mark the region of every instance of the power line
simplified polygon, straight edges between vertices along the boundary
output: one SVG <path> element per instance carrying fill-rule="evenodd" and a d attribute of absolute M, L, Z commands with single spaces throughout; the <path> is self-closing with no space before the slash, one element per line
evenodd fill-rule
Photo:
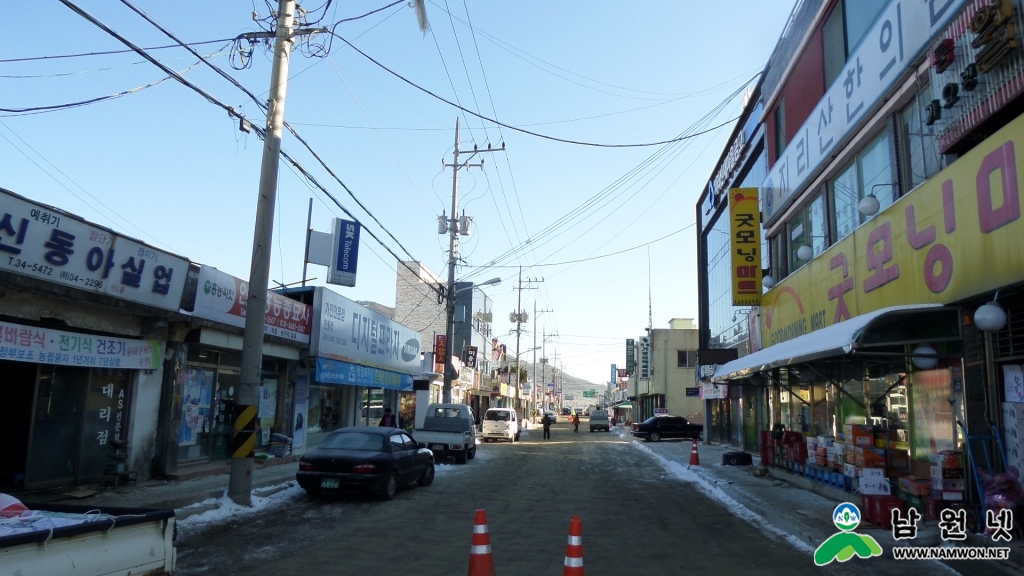
<path fill-rule="evenodd" d="M 106 51 L 72 54 L 30 57 L 7 59 L 0 59 L 0 63 L 7 63 L 72 58 L 103 55 L 122 54 L 136 52 L 135 49 Z M 187 46 L 196 46 L 219 43 L 232 42 L 235 38 L 228 38 L 224 39 L 188 43 Z M 141 49 L 148 51 L 173 48 L 179 48 L 181 44 L 174 44 L 172 45 L 150 47 Z"/>
<path fill-rule="evenodd" d="M 534 264 L 528 267 L 542 267 L 557 266 L 580 263 L 609 257 L 621 254 L 641 248 L 658 242 L 678 234 L 695 226 L 692 223 L 684 227 L 668 234 L 648 242 L 615 252 L 576 260 L 554 263 L 540 263 Z M 484 265 L 482 266 L 467 266 L 471 268 L 484 268 L 488 269 L 505 268 L 517 268 L 520 266 L 510 265 Z"/>
<path fill-rule="evenodd" d="M 69 0 L 58 0 L 64 5 L 105 32 L 118 40 L 142 56 L 179 82 L 202 96 L 210 103 L 228 112 L 230 116 L 235 117 L 247 122 L 242 115 L 233 108 L 221 102 L 210 94 L 164 65 L 126 38 L 104 24 Z M 356 222 L 361 224 L 358 218 L 353 215 L 324 187 L 303 167 L 286 152 L 282 149 L 281 156 L 285 158 L 340 208 Z M 400 262 L 402 261 L 397 254 L 369 229 L 363 226 L 369 234 Z M 252 124 L 252 128 L 262 139 L 265 131 Z M 416 272 L 412 268 L 406 265 L 411 271 Z M 439 290 L 438 295 L 443 295 Z M 415 258 L 409 255 L 414 261 Z M 352 194 L 346 187 L 347 191 Z"/>
<path fill-rule="evenodd" d="M 660 146 L 690 139 L 722 127 L 739 118 L 738 117 L 702 132 L 667 140 L 644 143 L 613 144 L 586 142 L 560 138 L 535 132 L 501 122 L 454 103 L 415 83 L 381 63 L 358 48 L 343 37 L 332 32 L 336 37 L 344 42 L 351 48 L 377 66 L 411 86 L 451 106 L 459 109 L 466 113 L 509 129 L 529 135 L 553 141 L 577 145 L 606 148 L 627 148 Z"/>

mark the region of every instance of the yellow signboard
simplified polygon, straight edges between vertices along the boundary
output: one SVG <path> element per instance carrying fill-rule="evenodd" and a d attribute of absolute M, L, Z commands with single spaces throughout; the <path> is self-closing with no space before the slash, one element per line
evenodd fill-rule
<path fill-rule="evenodd" d="M 1024 280 L 1024 251 L 1020 246 L 1024 235 L 1018 174 L 1024 174 L 1024 119 L 1022 115 L 941 172 L 885 210 L 773 288 L 762 297 L 762 333 L 766 347 L 862 314 L 890 306 L 927 303 L 951 303 Z"/>
<path fill-rule="evenodd" d="M 757 188 L 734 188 L 729 190 L 729 204 L 731 251 L 732 287 L 733 306 L 755 306 L 760 304 L 762 288 L 761 277 L 760 230 L 761 226 Z"/>

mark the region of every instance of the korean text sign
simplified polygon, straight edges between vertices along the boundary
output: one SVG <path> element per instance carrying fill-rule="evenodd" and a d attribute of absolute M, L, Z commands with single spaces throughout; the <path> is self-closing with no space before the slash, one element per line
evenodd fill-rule
<path fill-rule="evenodd" d="M 164 348 L 162 342 L 154 340 L 139 340 L 81 334 L 0 322 L 0 360 L 7 360 L 84 367 L 135 369 L 158 369 L 163 361 Z"/>
<path fill-rule="evenodd" d="M 761 230 L 757 188 L 734 188 L 729 191 L 730 238 L 733 306 L 755 306 L 760 304 L 761 286 Z"/>
<path fill-rule="evenodd" d="M 380 368 L 404 374 L 417 375 L 421 373 L 420 357 L 421 335 L 416 331 L 352 301 L 325 288 L 317 287 L 314 310 L 316 321 L 313 332 L 312 352 L 317 356 Z"/>
<path fill-rule="evenodd" d="M 1024 117 L 1014 120 L 945 169 L 883 211 L 770 290 L 762 299 L 762 331 L 766 345 L 772 345 L 868 312 L 895 305 L 931 303 L 947 304 L 1024 281 L 1024 251 L 1020 250 L 1020 239 L 1024 237 L 1024 222 L 1021 218 L 1021 177 L 1024 173 Z"/>
<path fill-rule="evenodd" d="M 188 268 L 188 261 L 86 222 L 68 213 L 31 202 L 0 188 L 0 268 L 14 273 L 169 310 L 178 311 Z"/>
<path fill-rule="evenodd" d="M 635 372 L 635 343 L 634 339 L 626 339 L 626 370 L 629 376 Z"/>
<path fill-rule="evenodd" d="M 344 385 L 354 385 L 397 390 L 407 390 L 412 388 L 412 376 L 365 366 L 322 358 L 317 358 L 316 380 L 322 383 Z"/>
<path fill-rule="evenodd" d="M 651 348 L 650 337 L 646 336 L 641 336 L 637 344 L 639 352 L 639 363 L 638 380 L 650 380 L 651 376 Z"/>
<path fill-rule="evenodd" d="M 246 315 L 249 283 L 245 281 L 207 265 L 203 265 L 200 271 L 194 315 L 203 318 L 238 327 L 244 328 Z M 270 335 L 277 336 L 305 344 L 309 344 L 312 327 L 312 307 L 268 290 L 264 333 Z"/>
<path fill-rule="evenodd" d="M 895 83 L 911 63 L 916 63 L 918 54 L 926 49 L 930 41 L 958 11 L 966 0 L 898 0 L 890 3 L 848 59 L 844 68 L 779 156 L 761 187 L 766 222 L 771 223 L 779 217 L 798 191 L 854 132 L 857 125 L 875 109 L 883 96 Z"/>

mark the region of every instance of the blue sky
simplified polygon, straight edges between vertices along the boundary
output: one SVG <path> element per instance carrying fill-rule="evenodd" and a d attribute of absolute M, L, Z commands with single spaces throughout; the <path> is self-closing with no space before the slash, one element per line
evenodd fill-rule
<path fill-rule="evenodd" d="M 648 321 L 648 276 L 655 327 L 665 327 L 672 317 L 697 317 L 695 234 L 693 227 L 653 244 L 644 248 L 572 265 L 540 266 L 609 254 L 661 238 L 694 222 L 694 207 L 732 124 L 673 148 L 601 148 L 560 143 L 504 129 L 461 112 L 398 80 L 337 40 L 327 59 L 293 54 L 285 117 L 413 256 L 445 275 L 447 240 L 437 233 L 436 218 L 450 203 L 452 173 L 440 164 L 451 161 L 456 117 L 463 118 L 462 148 L 505 142 L 507 153 L 487 155 L 484 169 L 460 172 L 460 204 L 475 220 L 475 232 L 464 243 L 458 278 L 503 278 L 502 285 L 486 289 L 495 301 L 495 332 L 514 347 L 506 317 L 516 308 L 515 268 L 480 269 L 604 191 L 608 195 L 573 225 L 532 243 L 503 265 L 524 267 L 524 278 L 544 278 L 539 290 L 523 291 L 523 307 L 555 310 L 541 316 L 537 329 L 560 334 L 553 344 L 569 373 L 598 382 L 606 381 L 610 363 L 624 364 L 624 340 L 641 334 Z M 427 0 L 430 33 L 418 31 L 413 10 L 402 4 L 337 28 L 338 33 L 389 68 L 438 95 L 513 126 L 563 139 L 610 144 L 655 142 L 675 138 L 718 107 L 722 110 L 705 124 L 712 127 L 737 116 L 741 100 L 722 101 L 762 69 L 792 7 L 792 0 L 589 2 Z M 41 114 L 0 114 L 0 185 L 243 278 L 248 276 L 262 143 L 197 94 L 175 82 L 167 81 L 126 96 L 87 106 Z M 54 105 L 122 92 L 165 77 L 135 53 L 0 63 L 0 108 L 23 108 Z M 0 45 L 0 60 L 124 49 L 121 44 L 55 0 L 45 0 L 22 14 L 23 25 L 8 25 Z M 287 283 L 300 280 L 307 202 L 314 195 L 313 228 L 324 231 L 341 211 L 289 169 L 281 167 L 271 279 Z M 134 0 L 136 5 L 188 43 L 229 38 L 256 28 L 251 13 L 269 14 L 264 0 L 174 1 Z M 394 305 L 396 261 L 364 233 L 356 288 L 334 288 L 348 297 Z M 79 0 L 76 4 L 140 46 L 163 46 L 173 42 L 118 1 Z M 206 44 L 196 48 L 261 97 L 269 87 L 270 54 L 258 48 L 248 70 L 232 70 L 224 44 Z M 243 93 L 202 65 L 184 76 L 262 125 L 260 111 Z M 296 140 L 287 135 L 283 146 L 372 231 L 380 231 Z M 386 0 L 334 1 L 324 19 L 330 23 L 386 6 Z M 179 72 L 197 63 L 184 49 L 163 49 L 151 53 Z M 657 160 L 626 186 L 620 180 L 661 150 Z M 310 277 L 324 278 L 324 270 L 311 265 Z M 525 334 L 522 350 L 532 346 L 532 334 Z"/>

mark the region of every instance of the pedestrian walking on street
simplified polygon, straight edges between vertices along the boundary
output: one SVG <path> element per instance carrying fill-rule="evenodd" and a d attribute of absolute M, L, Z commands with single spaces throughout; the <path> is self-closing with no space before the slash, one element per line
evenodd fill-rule
<path fill-rule="evenodd" d="M 550 439 L 550 428 L 553 422 L 551 417 L 547 414 L 545 414 L 541 421 L 543 428 L 543 439 Z"/>
<path fill-rule="evenodd" d="M 577 414 L 573 414 L 572 418 L 572 422 L 574 426 L 574 432 L 578 433 L 578 429 L 580 421 L 579 415 Z"/>
<path fill-rule="evenodd" d="M 379 426 L 382 427 L 397 427 L 397 421 L 390 408 L 385 408 L 384 415 L 380 421 Z"/>

